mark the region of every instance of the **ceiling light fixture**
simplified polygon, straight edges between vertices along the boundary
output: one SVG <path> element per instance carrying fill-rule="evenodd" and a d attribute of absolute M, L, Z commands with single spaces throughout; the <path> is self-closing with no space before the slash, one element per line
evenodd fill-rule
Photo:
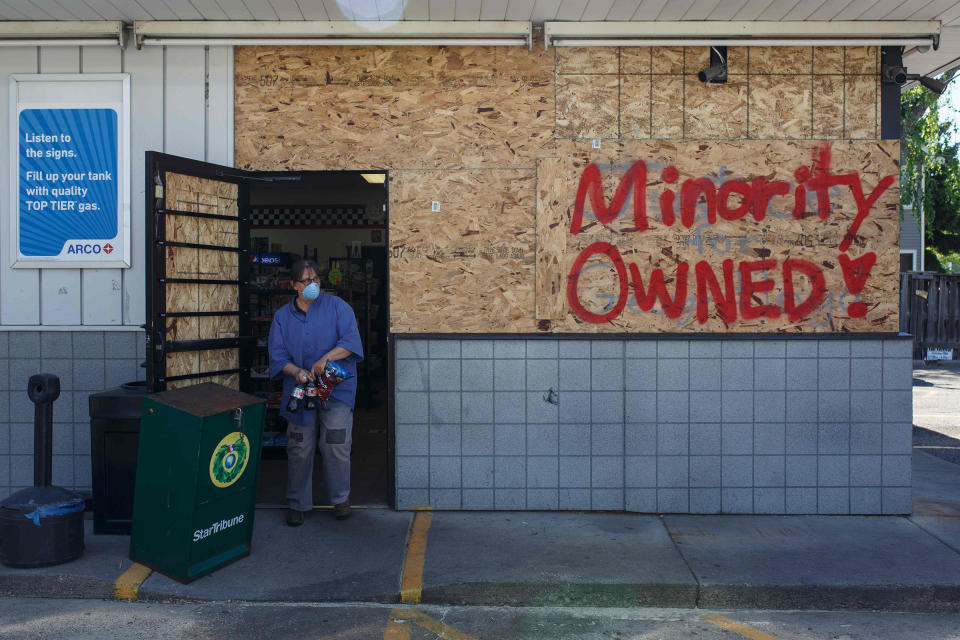
<path fill-rule="evenodd" d="M 938 47 L 942 23 L 935 21 L 836 21 L 832 22 L 712 21 L 648 21 L 644 22 L 548 22 L 544 23 L 545 45 L 586 47 L 591 46 L 891 46 Z"/>
<path fill-rule="evenodd" d="M 245 45 L 357 46 L 532 46 L 532 25 L 528 22 L 494 21 L 377 21 L 373 22 L 333 21 L 135 21 L 134 36 L 138 48 L 146 45 L 181 46 L 241 46 Z"/>
<path fill-rule="evenodd" d="M 0 26 L 0 47 L 23 46 L 118 46 L 122 48 L 124 44 L 124 26 L 122 21 L 1 21 Z"/>

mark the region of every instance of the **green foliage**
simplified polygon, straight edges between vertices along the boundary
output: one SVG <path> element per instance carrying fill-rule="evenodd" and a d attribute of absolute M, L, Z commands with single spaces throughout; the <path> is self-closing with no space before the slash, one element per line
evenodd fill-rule
<path fill-rule="evenodd" d="M 937 256 L 960 251 L 960 146 L 954 140 L 956 129 L 952 121 L 941 121 L 937 95 L 918 85 L 902 94 L 901 101 L 901 205 L 912 207 L 915 213 L 924 212 L 926 242 Z M 939 266 L 939 261 L 935 258 L 926 262 L 927 271 Z M 940 80 L 948 82 L 957 71 L 953 70 L 941 76 Z M 920 223 L 918 219 L 903 220 L 903 224 Z"/>
<path fill-rule="evenodd" d="M 938 270 L 947 273 L 960 273 L 960 252 L 939 253 L 934 249 L 928 247 L 926 253 L 927 265 L 935 265 L 936 268 L 928 266 L 928 270 Z"/>

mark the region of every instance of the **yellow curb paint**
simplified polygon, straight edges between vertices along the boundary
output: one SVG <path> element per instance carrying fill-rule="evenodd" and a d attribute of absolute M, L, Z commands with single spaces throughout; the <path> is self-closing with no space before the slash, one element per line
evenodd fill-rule
<path fill-rule="evenodd" d="M 781 640 L 776 637 L 749 626 L 717 614 L 711 614 L 700 617 L 705 621 L 753 640 Z"/>
<path fill-rule="evenodd" d="M 131 567 L 126 570 L 115 582 L 115 598 L 119 600 L 136 600 L 139 588 L 142 584 L 153 571 L 145 566 L 135 562 Z"/>
<path fill-rule="evenodd" d="M 401 602 L 408 604 L 418 604 L 421 599 L 423 569 L 425 558 L 427 535 L 432 519 L 432 514 L 428 511 L 424 510 L 417 512 L 414 518 L 406 555 L 401 582 Z"/>
<path fill-rule="evenodd" d="M 410 636 L 410 628 L 405 618 L 406 611 L 401 609 L 392 609 L 390 615 L 384 635 L 384 640 L 409 640 Z"/>
<path fill-rule="evenodd" d="M 454 628 L 430 617 L 416 609 L 411 609 L 406 612 L 407 616 L 420 626 L 441 637 L 450 640 L 477 640 L 477 639 Z"/>

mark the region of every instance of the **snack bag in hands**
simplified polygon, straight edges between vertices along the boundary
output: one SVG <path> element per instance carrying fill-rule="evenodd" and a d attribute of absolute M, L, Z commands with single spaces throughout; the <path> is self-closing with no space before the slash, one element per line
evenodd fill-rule
<path fill-rule="evenodd" d="M 346 369 L 336 363 L 336 362 L 328 362 L 322 374 L 318 379 L 317 384 L 317 393 L 316 398 L 325 406 L 330 395 L 335 385 L 353 376 Z"/>

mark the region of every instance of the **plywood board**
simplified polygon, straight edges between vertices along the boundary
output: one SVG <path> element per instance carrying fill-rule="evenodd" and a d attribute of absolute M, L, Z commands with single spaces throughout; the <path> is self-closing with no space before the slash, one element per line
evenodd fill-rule
<path fill-rule="evenodd" d="M 199 311 L 236 311 L 238 306 L 239 292 L 237 285 L 217 284 L 203 284 L 199 286 Z"/>
<path fill-rule="evenodd" d="M 174 377 L 199 373 L 199 352 L 177 352 L 166 355 L 167 362 L 166 373 L 166 377 Z M 180 386 L 188 386 L 196 382 L 181 381 Z M 168 388 L 176 388 L 170 386 L 177 383 L 177 381 L 167 383 Z"/>
<path fill-rule="evenodd" d="M 533 315 L 534 229 L 534 170 L 475 170 L 471 171 L 402 171 L 391 174 L 390 197 L 390 233 L 391 249 L 390 274 L 391 331 L 399 332 L 508 332 L 529 330 Z"/>
<path fill-rule="evenodd" d="M 845 76 L 844 105 L 845 137 L 853 139 L 870 139 L 876 137 L 878 124 L 879 114 L 877 110 L 877 95 L 879 91 L 878 80 L 876 76 Z"/>
<path fill-rule="evenodd" d="M 220 349 L 214 350 L 183 352 L 178 352 L 167 355 L 167 368 L 166 375 L 172 377 L 235 369 L 239 368 L 239 349 Z M 170 381 L 165 384 L 168 390 L 192 386 L 206 382 L 216 382 L 234 389 L 239 389 L 239 374 L 221 374 L 221 375 Z"/>
<path fill-rule="evenodd" d="M 198 284 L 176 283 L 165 283 L 166 311 L 170 313 L 181 312 L 194 312 L 199 310 L 200 303 L 199 288 Z M 166 340 L 171 341 L 199 339 L 199 319 L 195 317 L 175 317 L 166 319 Z"/>
<path fill-rule="evenodd" d="M 239 336 L 239 320 L 237 316 L 208 316 L 200 318 L 200 326 L 199 333 L 201 339 L 220 339 L 235 338 Z"/>
<path fill-rule="evenodd" d="M 811 138 L 811 115 L 813 86 L 810 75 L 763 75 L 751 79 L 749 109 L 751 121 L 750 134 L 756 138 Z"/>
<path fill-rule="evenodd" d="M 537 247 L 536 256 L 536 298 L 535 303 L 536 319 L 549 321 L 564 317 L 563 261 L 566 251 L 566 236 L 568 232 L 560 218 L 555 216 L 537 214 L 536 219 Z M 553 159 L 545 159 L 538 162 L 537 175 L 537 212 L 546 212 L 562 210 L 564 203 L 560 200 L 553 186 L 564 179 L 564 163 Z"/>
<path fill-rule="evenodd" d="M 726 84 L 701 83 L 696 76 L 689 75 L 684 77 L 684 137 L 696 139 L 730 139 L 741 138 L 746 135 L 748 115 L 748 84 L 745 76 L 730 75 Z"/>
<path fill-rule="evenodd" d="M 684 47 L 656 47 L 653 52 L 652 61 L 652 74 L 683 74 L 684 70 Z"/>
<path fill-rule="evenodd" d="M 608 153 L 588 152 L 562 158 L 542 160 L 538 166 L 537 228 L 539 233 L 537 263 L 547 267 L 537 274 L 537 314 L 541 323 L 549 315 L 551 331 L 660 332 L 712 331 L 751 332 L 897 331 L 898 324 L 897 289 L 898 231 L 897 142 L 833 143 L 828 157 L 817 142 L 682 143 L 665 153 L 664 145 L 637 142 Z M 801 218 L 793 215 L 798 174 L 830 157 L 830 175 L 842 175 L 847 182 L 832 186 L 823 220 L 812 183 L 806 181 Z M 683 218 L 681 185 L 705 177 L 706 188 L 728 196 L 726 205 L 717 204 L 715 220 L 711 222 L 704 199 Z M 646 229 L 634 209 L 634 192 L 615 206 L 611 201 L 628 170 L 645 188 Z M 759 177 L 769 184 L 781 181 L 784 195 L 771 197 L 767 208 L 743 205 L 738 193 L 749 194 Z M 607 222 L 599 221 L 589 187 L 581 185 L 588 167 L 595 167 L 602 192 L 600 206 L 609 207 Z M 848 247 L 845 239 L 858 218 L 858 188 L 866 199 L 877 188 L 876 202 L 866 208 Z M 660 197 L 675 194 L 675 219 L 669 224 L 660 216 Z M 581 222 L 577 222 L 577 192 L 586 194 Z M 559 252 L 554 223 L 565 230 L 565 246 Z M 667 296 L 646 299 L 651 290 L 663 285 Z M 812 309 L 798 315 L 809 298 Z M 557 305 L 555 291 L 563 292 Z M 710 288 L 715 277 L 717 292 Z"/>
<path fill-rule="evenodd" d="M 290 47 L 274 48 L 236 47 L 235 52 L 236 96 L 236 166 L 258 169 L 341 169 L 533 166 L 538 155 L 552 146 L 554 119 L 553 51 L 545 52 L 542 47 L 515 51 L 519 47 Z"/>
<path fill-rule="evenodd" d="M 619 47 L 555 47 L 556 63 L 557 74 L 617 74 L 619 67 Z"/>
<path fill-rule="evenodd" d="M 575 138 L 619 138 L 618 122 L 619 104 L 619 80 L 617 75 L 559 75 L 556 81 L 556 137 Z"/>
<path fill-rule="evenodd" d="M 844 82 L 842 76 L 814 76 L 813 81 L 813 136 L 822 139 L 834 139 L 843 137 L 844 121 Z"/>
<path fill-rule="evenodd" d="M 651 80 L 649 75 L 625 75 L 621 77 L 620 100 L 620 137 L 624 139 L 643 139 L 650 138 L 652 134 L 651 129 L 652 124 L 651 117 Z"/>
<path fill-rule="evenodd" d="M 750 74 L 763 75 L 775 74 L 808 75 L 814 72 L 813 61 L 814 52 L 812 47 L 750 47 Z M 816 69 L 820 73 L 827 73 L 823 70 Z"/>
<path fill-rule="evenodd" d="M 166 183 L 166 206 L 169 210 L 196 213 L 237 216 L 237 184 L 168 172 L 165 177 Z M 182 247 L 166 247 L 167 277 L 187 278 L 238 279 L 240 253 L 235 252 Z M 198 218 L 171 213 L 166 215 L 165 226 L 166 238 L 171 241 L 214 246 L 237 247 L 238 222 L 214 219 Z"/>
<path fill-rule="evenodd" d="M 652 80 L 652 137 L 664 139 L 681 138 L 684 133 L 683 129 L 684 111 L 676 107 L 683 104 L 684 90 L 684 80 L 682 76 L 661 76 L 653 75 Z"/>
<path fill-rule="evenodd" d="M 878 73 L 879 69 L 879 47 L 862 46 L 860 47 L 846 47 L 844 51 L 845 55 L 844 62 L 846 74 L 856 74 L 873 75 Z"/>
<path fill-rule="evenodd" d="M 588 232 L 572 239 L 554 210 L 571 206 L 582 169 L 594 159 L 616 168 L 642 157 L 651 163 L 651 188 L 666 188 L 660 173 L 668 163 L 678 167 L 678 183 L 701 176 L 717 185 L 732 179 L 794 182 L 794 169 L 811 163 L 817 139 L 834 140 L 833 156 L 843 171 L 857 171 L 865 183 L 897 172 L 895 143 L 875 143 L 879 130 L 877 49 L 832 47 L 728 48 L 730 75 L 727 84 L 704 85 L 694 75 L 710 61 L 708 47 L 550 49 L 495 47 L 236 47 L 236 166 L 264 170 L 390 169 L 391 330 L 401 332 L 662 331 L 896 331 L 896 312 L 887 307 L 888 274 L 895 273 L 897 228 L 887 200 L 897 187 L 888 188 L 846 255 L 855 260 L 862 249 L 878 256 L 860 296 L 870 307 L 865 317 L 844 317 L 839 292 L 845 285 L 837 237 L 855 205 L 839 196 L 828 220 L 765 218 L 759 245 L 730 220 L 688 238 L 689 233 L 644 234 L 644 248 L 623 244 L 629 233 L 610 244 L 624 251 L 624 259 L 651 270 L 686 261 L 695 266 L 701 251 L 721 255 L 711 244 L 736 243 L 736 253 L 784 261 L 795 256 L 814 256 L 834 303 L 793 322 L 760 317 L 728 327 L 715 316 L 678 329 L 675 320 L 647 312 L 641 321 L 626 314 L 603 326 L 575 321 L 566 309 L 566 276 Z M 597 267 L 579 281 L 584 292 L 601 292 L 612 276 Z M 196 257 L 199 271 L 228 268 L 200 252 Z M 615 169 L 602 175 L 608 198 L 615 192 L 619 178 Z M 801 300 L 807 279 L 797 272 L 794 298 Z M 600 151 L 590 148 L 594 138 L 603 138 Z M 723 259 L 714 266 L 722 283 Z"/>
<path fill-rule="evenodd" d="M 702 47 L 526 49 L 505 47 L 409 47 L 277 48 L 237 47 L 236 52 L 236 165 L 253 169 L 462 168 L 533 167 L 537 158 L 554 155 L 552 138 L 642 138 L 646 107 L 635 100 L 650 87 L 653 139 L 807 138 L 816 137 L 871 139 L 877 136 L 878 55 L 876 47 L 732 47 L 728 49 L 729 84 L 704 86 L 694 75 L 709 62 L 709 48 Z M 844 121 L 838 130 L 832 118 L 839 107 Z M 828 77 L 831 83 L 813 82 Z"/>
<path fill-rule="evenodd" d="M 844 72 L 844 47 L 814 47 L 813 51 L 814 59 L 813 73 L 820 74 L 838 74 L 842 75 Z"/>
<path fill-rule="evenodd" d="M 217 349 L 197 352 L 200 370 L 202 372 L 235 369 L 239 367 L 239 349 Z"/>
<path fill-rule="evenodd" d="M 208 214 L 237 216 L 237 184 L 168 172 L 165 176 L 165 205 L 168 210 Z M 238 279 L 240 254 L 234 251 L 168 246 L 166 250 L 166 274 L 168 278 L 234 280 Z M 238 311 L 239 294 L 237 285 L 165 283 L 167 312 Z M 172 242 L 229 247 L 237 247 L 238 221 L 191 217 L 168 212 L 165 221 L 166 240 Z M 175 317 L 166 319 L 165 340 L 172 341 L 224 339 L 239 337 L 239 318 L 235 315 L 225 316 Z M 238 368 L 238 350 L 234 348 L 192 352 L 168 353 L 166 361 L 166 376 L 171 377 Z M 194 385 L 206 379 L 190 379 L 166 383 L 169 389 Z M 239 382 L 238 376 L 221 376 L 222 382 L 236 388 Z"/>
<path fill-rule="evenodd" d="M 652 65 L 652 47 L 622 47 L 620 50 L 620 72 L 622 75 L 635 74 L 647 74 L 651 73 Z"/>

